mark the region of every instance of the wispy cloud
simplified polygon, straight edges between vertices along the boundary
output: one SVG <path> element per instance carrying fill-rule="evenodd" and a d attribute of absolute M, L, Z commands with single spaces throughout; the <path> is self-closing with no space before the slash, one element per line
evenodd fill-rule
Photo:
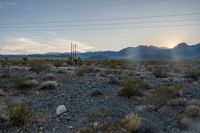
<path fill-rule="evenodd" d="M 1 48 L 0 51 L 1 54 L 27 54 L 38 53 L 57 52 L 69 52 L 70 50 L 71 42 L 77 44 L 77 50 L 81 52 L 92 50 L 93 48 L 90 44 L 81 42 L 74 40 L 60 38 L 56 38 L 48 41 L 40 41 L 35 39 L 23 37 L 19 37 L 17 38 L 9 38 L 1 42 L 0 45 Z"/>
<path fill-rule="evenodd" d="M 19 5 L 17 2 L 13 1 L 0 1 L 0 9 L 3 9 L 5 7 L 15 7 Z"/>

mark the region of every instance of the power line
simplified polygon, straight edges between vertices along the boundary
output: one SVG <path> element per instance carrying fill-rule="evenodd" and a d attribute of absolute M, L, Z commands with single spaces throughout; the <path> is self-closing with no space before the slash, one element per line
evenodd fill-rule
<path fill-rule="evenodd" d="M 56 11 L 63 10 L 67 9 L 68 11 L 71 10 L 83 9 L 92 8 L 108 7 L 113 6 L 123 6 L 133 4 L 139 4 L 143 3 L 143 4 L 147 3 L 162 2 L 171 1 L 175 1 L 173 0 L 147 0 L 149 1 L 145 0 L 133 0 L 135 1 L 125 2 L 120 2 L 114 3 L 104 4 L 89 6 L 82 6 L 67 8 L 59 8 L 59 10 L 54 8 L 48 9 L 47 12 L 48 10 L 52 11 Z M 44 10 L 29 10 L 27 11 L 16 11 L 13 13 L 41 13 L 41 11 L 44 12 Z M 2 13 L 6 14 L 9 12 L 4 12 Z M 39 2 L 38 4 L 40 4 Z"/>
<path fill-rule="evenodd" d="M 176 27 L 191 26 L 200 26 L 200 23 L 196 23 L 192 24 L 182 24 L 172 25 L 168 25 L 152 26 L 137 26 L 121 27 L 108 27 L 104 28 L 106 27 L 98 28 L 89 28 L 75 29 L 77 28 L 73 29 L 63 29 L 65 28 L 59 29 L 30 29 L 32 30 L 28 29 L 24 29 L 8 30 L 5 31 L 82 31 L 97 30 L 112 30 L 127 29 L 143 29 L 147 28 L 145 29 L 152 28 L 163 28 Z"/>
<path fill-rule="evenodd" d="M 40 24 L 58 23 L 71 22 L 94 22 L 103 21 L 118 20 L 124 20 L 139 19 L 154 18 L 159 18 L 172 17 L 176 17 L 191 16 L 199 16 L 200 14 L 199 12 L 194 12 L 196 13 L 190 13 L 174 14 L 159 15 L 147 16 L 140 16 L 124 17 L 116 17 L 106 18 L 90 19 L 74 20 L 70 20 L 54 21 L 33 22 L 27 23 L 22 22 L 14 23 L 0 23 L 0 25 L 15 25 L 17 24 L 22 25 L 20 24 L 25 25 Z"/>
<path fill-rule="evenodd" d="M 200 21 L 200 19 L 178 19 L 174 20 L 171 20 L 167 21 L 169 20 L 153 21 L 139 21 L 129 22 L 113 23 L 109 23 L 101 24 L 103 23 L 93 24 L 81 24 L 77 25 L 79 24 L 71 25 L 59 25 L 51 26 L 47 25 L 46 27 L 46 25 L 41 27 L 42 26 L 37 27 L 39 26 L 32 26 L 30 27 L 31 26 L 26 27 L 28 26 L 14 27 L 0 27 L 0 29 L 3 28 L 28 28 L 28 29 L 35 28 L 49 28 L 56 27 L 56 28 L 60 27 L 64 28 L 68 27 L 72 27 L 87 26 L 103 26 L 118 25 L 124 25 L 137 24 L 141 24 L 156 23 L 168 23 L 177 22 L 196 21 Z"/>

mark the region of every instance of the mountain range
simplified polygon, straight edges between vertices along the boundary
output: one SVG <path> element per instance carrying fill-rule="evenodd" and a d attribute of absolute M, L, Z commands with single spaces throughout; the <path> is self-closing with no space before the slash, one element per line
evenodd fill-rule
<path fill-rule="evenodd" d="M 83 59 L 200 59 L 200 43 L 199 43 L 195 45 L 189 45 L 186 43 L 181 43 L 172 48 L 163 48 L 152 46 L 148 46 L 142 45 L 135 47 L 131 47 L 125 48 L 119 51 L 105 51 L 93 52 L 77 53 L 77 57 L 79 57 Z M 25 57 L 30 58 L 66 58 L 70 56 L 70 53 L 58 53 L 49 52 L 49 53 L 44 54 L 40 54 L 20 55 L 0 55 L 0 58 L 6 58 L 4 57 L 11 58 L 21 58 Z"/>

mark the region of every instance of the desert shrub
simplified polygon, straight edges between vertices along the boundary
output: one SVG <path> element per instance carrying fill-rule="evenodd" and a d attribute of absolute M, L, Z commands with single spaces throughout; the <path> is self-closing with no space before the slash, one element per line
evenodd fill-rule
<path fill-rule="evenodd" d="M 76 68 L 76 74 L 79 76 L 81 76 L 87 73 L 93 73 L 97 72 L 97 69 L 93 68 L 95 67 L 88 66 L 82 65 L 84 66 L 80 66 L 77 70 Z"/>
<path fill-rule="evenodd" d="M 167 103 L 168 105 L 175 106 L 185 106 L 187 103 L 187 99 L 185 98 L 174 98 L 176 99 L 169 100 Z"/>
<path fill-rule="evenodd" d="M 200 107 L 195 105 L 191 105 L 186 108 L 186 112 L 187 116 L 196 117 L 200 116 Z"/>
<path fill-rule="evenodd" d="M 176 98 L 180 95 L 180 91 L 181 93 L 183 89 L 183 86 L 180 84 L 174 84 L 176 85 L 166 86 L 157 86 L 150 97 L 150 102 L 151 100 L 152 104 L 159 106 L 161 106 L 165 104 L 170 100 Z"/>
<path fill-rule="evenodd" d="M 53 89 L 57 88 L 58 84 L 56 81 L 45 81 L 44 83 L 43 81 L 39 87 L 39 89 Z"/>
<path fill-rule="evenodd" d="M 46 75 L 45 78 L 45 79 L 52 80 L 56 78 L 56 76 L 54 74 L 50 73 Z"/>
<path fill-rule="evenodd" d="M 138 79 L 126 79 L 122 81 L 121 84 L 122 89 L 120 90 L 118 94 L 122 96 L 129 97 L 133 96 L 139 93 L 139 91 L 143 89 L 147 89 L 151 88 L 150 86 L 146 81 Z"/>
<path fill-rule="evenodd" d="M 37 86 L 38 84 L 39 83 L 35 80 L 25 80 L 21 79 L 20 81 L 19 79 L 15 81 L 15 85 L 17 89 L 24 89 L 33 88 Z"/>
<path fill-rule="evenodd" d="M 200 76 L 200 71 L 198 70 L 192 69 L 194 70 L 188 70 L 185 72 L 185 76 L 186 78 L 190 78 L 194 80 L 198 80 Z"/>
<path fill-rule="evenodd" d="M 87 127 L 88 128 L 83 128 L 76 132 L 79 133 L 98 133 L 95 129 Z"/>
<path fill-rule="evenodd" d="M 179 121 L 179 122 L 181 125 L 182 126 L 185 128 L 188 128 L 189 126 L 192 122 L 192 120 L 190 118 L 186 117 L 182 117 Z"/>
<path fill-rule="evenodd" d="M 57 67 L 62 67 L 63 65 L 63 61 L 61 60 L 55 60 L 54 62 L 54 66 Z"/>
<path fill-rule="evenodd" d="M 33 75 L 26 75 L 25 78 L 27 80 L 32 80 L 36 77 Z"/>
<path fill-rule="evenodd" d="M 196 99 L 192 99 L 190 102 L 190 105 L 193 105 L 200 106 L 200 100 Z"/>
<path fill-rule="evenodd" d="M 90 95 L 91 96 L 95 97 L 96 96 L 102 96 L 104 94 L 99 90 L 95 90 L 91 92 Z"/>
<path fill-rule="evenodd" d="M 30 68 L 30 71 L 37 73 L 39 73 L 48 69 L 49 69 L 49 65 L 47 61 L 43 60 L 33 60 L 28 62 L 30 63 L 28 64 Z"/>
<path fill-rule="evenodd" d="M 136 114 L 134 113 L 133 113 L 126 115 L 122 120 L 122 125 L 123 123 L 124 127 L 132 131 L 136 131 L 139 127 L 140 128 L 142 121 L 140 117 Z"/>
<path fill-rule="evenodd" d="M 167 77 L 167 73 L 161 68 L 157 68 L 153 71 L 153 75 L 158 78 L 163 78 Z"/>
<path fill-rule="evenodd" d="M 6 112 L 9 118 L 9 120 L 13 126 L 23 126 L 23 125 L 31 123 L 33 119 L 32 114 L 29 110 L 26 104 L 20 103 L 14 103 L 13 101 L 7 100 L 6 103 Z"/>

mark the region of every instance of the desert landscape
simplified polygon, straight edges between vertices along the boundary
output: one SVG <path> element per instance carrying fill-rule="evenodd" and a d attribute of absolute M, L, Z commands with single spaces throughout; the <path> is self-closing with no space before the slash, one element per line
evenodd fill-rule
<path fill-rule="evenodd" d="M 200 133 L 200 15 L 200 0 L 0 0 L 0 133 Z"/>
<path fill-rule="evenodd" d="M 0 101 L 1 105 L 0 110 L 0 132 L 37 132 L 44 133 L 48 132 L 106 133 L 126 133 L 130 132 L 145 133 L 188 133 L 196 133 L 200 131 L 200 76 L 200 65 L 199 61 L 169 61 L 153 60 L 141 61 L 119 60 L 51 60 L 17 59 L 15 60 L 1 60 L 0 70 Z"/>

